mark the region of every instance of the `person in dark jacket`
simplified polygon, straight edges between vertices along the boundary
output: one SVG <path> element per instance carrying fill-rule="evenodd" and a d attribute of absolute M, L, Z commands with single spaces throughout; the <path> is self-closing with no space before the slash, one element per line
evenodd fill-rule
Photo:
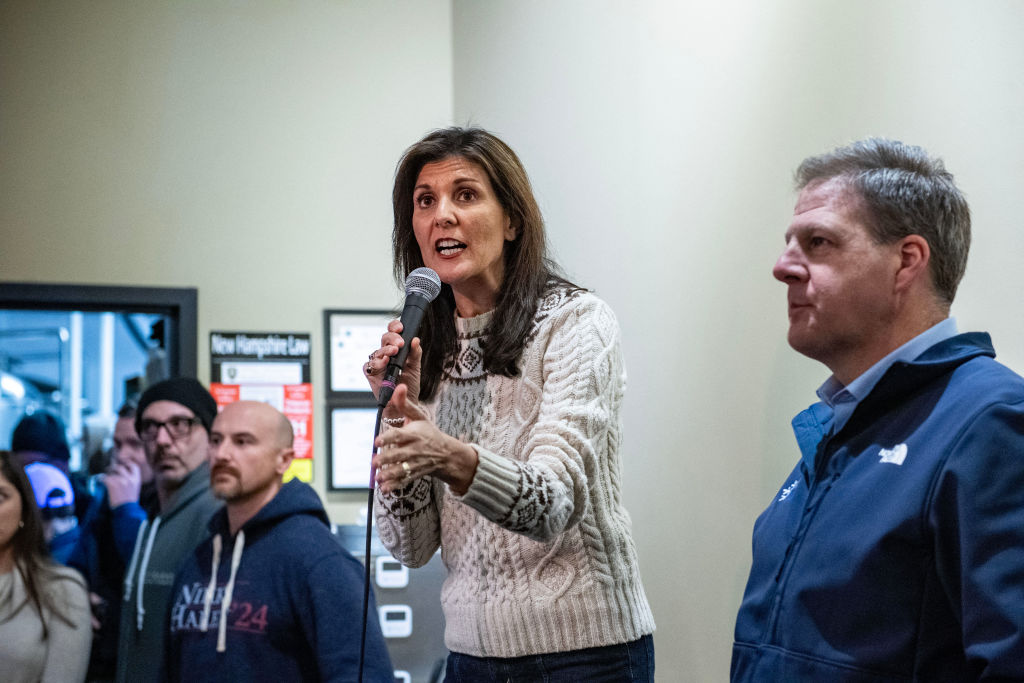
<path fill-rule="evenodd" d="M 362 565 L 332 538 L 326 513 L 314 489 L 296 479 L 282 485 L 282 477 L 293 457 L 291 423 L 279 412 L 263 402 L 241 401 L 227 405 L 216 418 L 211 434 L 210 461 L 211 488 L 226 504 L 210 521 L 211 538 L 202 544 L 182 568 L 175 582 L 167 643 L 166 676 L 169 681 L 225 681 L 256 677 L 270 681 L 356 681 L 360 646 L 363 585 Z M 364 682 L 394 683 L 393 670 L 374 608 L 368 625 Z"/>
<path fill-rule="evenodd" d="M 818 391 L 820 400 L 792 420 L 801 458 L 754 526 L 752 567 L 736 623 L 731 672 L 732 681 L 828 681 L 832 682 L 1024 680 L 1024 379 L 996 361 L 989 334 L 959 332 L 949 310 L 965 268 L 971 237 L 968 205 L 943 164 L 920 148 L 889 140 L 868 139 L 804 161 L 797 172 L 799 197 L 774 274 L 788 289 L 789 345 L 825 365 L 833 373 Z"/>
<path fill-rule="evenodd" d="M 102 477 L 102 484 L 83 523 L 80 536 L 67 564 L 82 573 L 89 587 L 96 631 L 92 646 L 87 679 L 90 683 L 113 681 L 116 672 L 122 590 L 126 569 L 131 557 L 139 528 L 148 517 L 158 513 L 158 501 L 152 470 L 147 462 L 143 444 L 135 430 L 136 402 L 130 399 L 120 408 L 113 434 L 114 445 L 111 463 Z"/>
<path fill-rule="evenodd" d="M 40 463 L 50 467 L 36 468 L 41 472 L 56 468 L 69 480 L 62 487 L 63 495 L 71 500 L 70 506 L 41 505 L 40 509 L 44 516 L 44 521 L 47 531 L 47 542 L 52 556 L 59 563 L 66 563 L 80 536 L 80 528 L 92 500 L 84 474 L 70 470 L 70 450 L 68 446 L 64 424 L 60 418 L 49 411 L 41 410 L 26 415 L 19 421 L 11 436 L 11 448 L 25 468 Z"/>

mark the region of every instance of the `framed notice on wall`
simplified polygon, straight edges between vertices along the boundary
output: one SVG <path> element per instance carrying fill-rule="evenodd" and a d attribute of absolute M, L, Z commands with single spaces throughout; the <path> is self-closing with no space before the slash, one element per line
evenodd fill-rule
<path fill-rule="evenodd" d="M 325 411 L 328 459 L 328 488 L 334 490 L 365 489 L 370 486 L 370 474 L 376 402 L 363 374 L 363 367 L 369 353 L 377 349 L 389 322 L 399 316 L 395 311 L 373 310 L 328 309 L 324 311 L 325 349 L 326 376 L 328 380 Z"/>
<path fill-rule="evenodd" d="M 328 388 L 326 392 L 329 397 L 342 398 L 372 397 L 362 370 L 369 353 L 379 348 L 382 335 L 386 332 L 387 324 L 398 316 L 394 311 L 380 310 L 359 311 L 355 310 L 324 310 Z"/>
<path fill-rule="evenodd" d="M 328 447 L 331 454 L 329 461 L 329 488 L 337 490 L 359 488 L 364 489 L 370 486 L 371 462 L 373 451 L 372 443 L 377 409 L 375 405 L 367 406 L 333 406 L 328 408 L 327 435 Z"/>
<path fill-rule="evenodd" d="M 268 403 L 284 414 L 293 426 L 295 457 L 284 479 L 295 477 L 306 482 L 313 481 L 313 425 L 312 392 L 310 376 L 310 334 L 304 333 L 231 332 L 210 332 L 211 385 L 210 391 L 220 407 L 239 400 L 254 400 Z"/>

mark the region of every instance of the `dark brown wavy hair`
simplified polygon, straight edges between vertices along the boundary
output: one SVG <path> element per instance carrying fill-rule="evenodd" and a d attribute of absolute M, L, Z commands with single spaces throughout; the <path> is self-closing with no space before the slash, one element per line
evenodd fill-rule
<path fill-rule="evenodd" d="M 496 136 L 480 128 L 452 127 L 433 131 L 405 151 L 397 166 L 392 198 L 394 215 L 393 244 L 395 278 L 401 284 L 412 270 L 425 265 L 412 226 L 414 188 L 424 165 L 452 158 L 460 158 L 478 165 L 487 175 L 498 200 L 510 220 L 517 237 L 504 245 L 504 277 L 487 334 L 483 363 L 487 372 L 512 377 L 518 374 L 518 363 L 529 334 L 539 300 L 547 288 L 558 286 L 580 289 L 564 278 L 559 267 L 549 258 L 544 223 L 526 172 L 514 151 Z M 423 352 L 419 398 L 426 400 L 435 396 L 446 362 L 454 358 L 457 348 L 454 295 L 449 285 L 442 284 L 441 292 L 428 309 L 419 329 Z"/>
<path fill-rule="evenodd" d="M 51 592 L 46 590 L 47 584 L 55 580 L 73 580 L 57 574 L 44 537 L 43 526 L 32 487 L 19 460 L 10 451 L 0 451 L 0 472 L 21 496 L 21 521 L 23 525 L 12 537 L 14 564 L 23 581 L 29 601 L 39 615 L 42 623 L 44 641 L 48 636 L 44 609 L 55 615 L 70 626 L 74 626 L 73 622 L 57 605 Z M 8 620 L 18 611 L 18 606 L 12 606 Z"/>

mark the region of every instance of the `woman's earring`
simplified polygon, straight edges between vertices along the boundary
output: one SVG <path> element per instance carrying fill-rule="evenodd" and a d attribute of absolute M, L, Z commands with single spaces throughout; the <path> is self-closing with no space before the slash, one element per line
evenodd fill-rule
<path fill-rule="evenodd" d="M 24 522 L 23 520 L 19 520 L 19 529 L 24 528 Z"/>

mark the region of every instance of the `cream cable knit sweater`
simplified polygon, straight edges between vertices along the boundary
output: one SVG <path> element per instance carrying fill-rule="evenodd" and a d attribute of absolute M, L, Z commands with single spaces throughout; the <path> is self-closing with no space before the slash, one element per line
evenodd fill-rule
<path fill-rule="evenodd" d="M 540 303 L 520 364 L 521 374 L 514 378 L 484 374 L 480 341 L 492 314 L 457 320 L 459 355 L 447 370 L 438 395 L 428 408 L 439 429 L 474 445 L 480 458 L 475 477 L 465 496 L 457 497 L 441 481 L 424 477 L 391 496 L 377 492 L 375 510 L 380 538 L 397 559 L 412 568 L 426 563 L 440 545 L 448 574 L 441 597 L 446 623 L 445 643 L 450 650 L 469 655 L 507 657 L 571 650 L 627 642 L 653 632 L 655 623 L 642 586 L 630 520 L 621 502 L 620 407 L 626 385 L 617 322 L 609 306 L 589 292 L 554 289 Z"/>

